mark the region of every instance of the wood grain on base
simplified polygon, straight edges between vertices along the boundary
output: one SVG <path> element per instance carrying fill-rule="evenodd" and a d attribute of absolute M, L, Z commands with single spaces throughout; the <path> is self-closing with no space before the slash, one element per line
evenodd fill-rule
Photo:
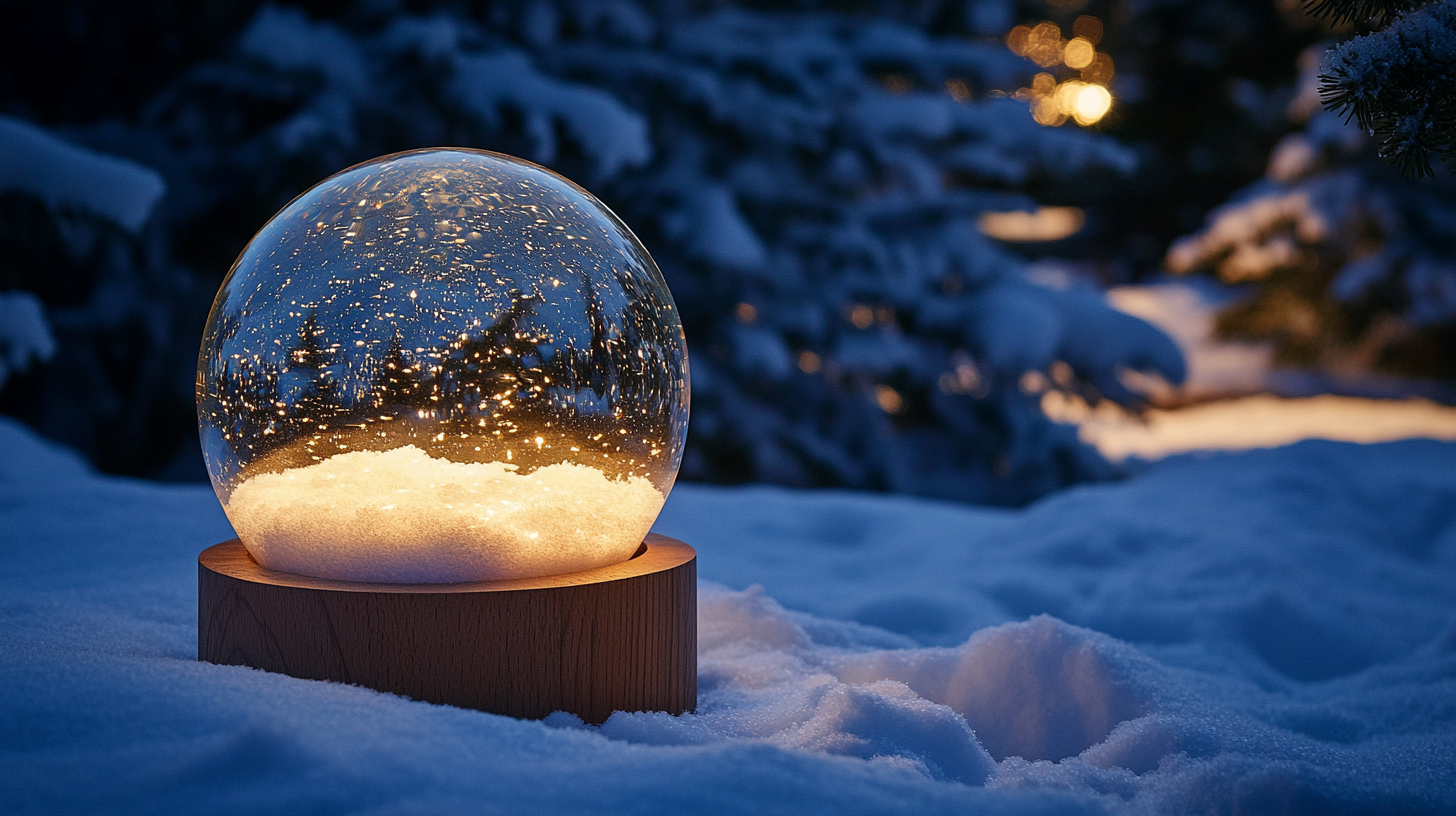
<path fill-rule="evenodd" d="M 557 576 L 459 584 L 371 584 L 312 578 L 264 569 L 236 539 L 205 550 L 199 558 L 198 660 L 253 667 L 303 678 L 356 684 L 417 699 L 525 718 L 541 718 L 556 710 L 570 711 L 590 723 L 601 723 L 615 710 L 683 713 L 696 707 L 696 565 L 694 549 L 674 539 L 649 534 L 635 558 L 609 567 Z"/>

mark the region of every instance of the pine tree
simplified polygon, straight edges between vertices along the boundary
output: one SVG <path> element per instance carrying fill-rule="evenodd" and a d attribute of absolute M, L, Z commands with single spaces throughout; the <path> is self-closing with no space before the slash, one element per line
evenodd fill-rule
<path fill-rule="evenodd" d="M 301 372 L 308 380 L 303 390 L 287 407 L 289 417 L 302 426 L 327 425 L 330 418 L 339 413 L 344 406 L 344 385 L 330 367 L 336 356 L 333 349 L 324 347 L 321 338 L 324 332 L 320 325 L 316 309 L 310 309 L 301 323 L 297 341 L 288 354 L 287 371 Z"/>
<path fill-rule="evenodd" d="M 439 376 L 441 398 L 450 413 L 463 417 L 476 416 L 487 411 L 490 406 L 503 400 L 516 404 L 533 402 L 542 396 L 544 388 L 538 390 L 545 367 L 541 365 L 540 337 L 527 323 L 541 300 L 538 296 L 525 295 L 517 297 L 487 326 L 474 334 L 469 334 L 448 345 Z"/>
<path fill-rule="evenodd" d="M 425 407 L 428 389 L 418 365 L 409 360 L 405 354 L 400 333 L 396 330 L 390 339 L 384 356 L 379 360 L 375 378 L 371 388 L 375 406 L 387 416 L 403 410 L 418 410 Z"/>
<path fill-rule="evenodd" d="M 1112 177 L 1133 165 L 1133 152 L 1088 131 L 1037 126 L 1023 102 L 991 95 L 1028 82 L 1036 68 L 992 37 L 1009 24 L 947 2 L 876 4 L 873 15 L 853 4 L 808 1 L 786 10 L 722 0 L 690 5 L 656 1 L 450 4 L 420 15 L 389 4 L 347 0 L 313 16 L 298 8 L 267 6 L 240 27 L 232 41 L 133 101 L 133 114 L 87 132 L 98 142 L 166 159 L 174 197 L 143 261 L 152 280 L 194 280 L 193 292 L 209 292 L 254 230 L 299 191 L 344 166 L 404 148 L 437 143 L 479 146 L 530 158 L 584 184 L 625 217 L 653 253 L 673 291 L 693 352 L 694 415 L 684 473 L 691 478 L 881 488 L 1012 503 L 1110 470 L 1066 428 L 1045 419 L 1032 383 L 1049 381 L 1131 403 L 1118 372 L 1130 367 L 1180 377 L 1183 364 L 1171 342 L 1142 322 L 1111 310 L 1094 291 L 1042 287 L 1025 274 L 1025 263 L 974 228 L 982 212 L 1034 208 L 1026 191 L 1097 173 Z M 199 325 L 207 304 L 177 299 L 148 301 L 176 327 Z M 619 341 L 599 327 L 591 345 L 571 352 L 591 358 Z M 616 384 L 594 373 L 571 384 L 605 393 Z M 155 362 L 190 383 L 189 361 Z"/>
<path fill-rule="evenodd" d="M 1369 25 L 1376 30 L 1331 48 L 1322 66 L 1320 94 L 1327 108 L 1352 120 L 1378 140 L 1379 156 L 1394 163 L 1404 174 L 1418 178 L 1433 174 L 1432 158 L 1445 162 L 1456 158 L 1456 50 L 1456 0 L 1423 3 L 1416 0 L 1313 0 L 1310 11 L 1317 16 Z"/>

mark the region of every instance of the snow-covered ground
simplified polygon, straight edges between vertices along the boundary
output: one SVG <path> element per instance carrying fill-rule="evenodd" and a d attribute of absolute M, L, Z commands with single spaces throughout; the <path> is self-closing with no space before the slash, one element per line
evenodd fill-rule
<path fill-rule="evenodd" d="M 1215 321 L 1218 310 L 1239 298 L 1244 292 L 1205 278 L 1194 277 L 1182 280 L 1114 287 L 1106 292 L 1107 301 L 1116 309 L 1148 321 L 1172 338 L 1186 359 L 1187 377 L 1177 389 L 1152 380 L 1144 380 L 1144 388 L 1155 402 L 1190 402 L 1262 392 L 1270 388 L 1274 351 L 1267 344 L 1223 341 L 1215 336 Z"/>
<path fill-rule="evenodd" d="M 1138 417 L 1122 411 L 1090 412 L 1078 422 L 1079 439 L 1095 446 L 1102 455 L 1117 462 L 1129 458 L 1151 460 L 1189 451 L 1224 451 L 1282 446 L 1309 438 L 1368 443 L 1420 438 L 1456 441 L 1456 409 L 1423 399 L 1384 400 L 1328 395 L 1304 398 L 1283 398 L 1266 393 L 1172 410 L 1151 409 Z"/>
<path fill-rule="evenodd" d="M 1214 321 L 1218 309 L 1240 296 L 1240 291 L 1206 279 L 1192 279 L 1113 288 L 1106 295 L 1116 309 L 1147 320 L 1169 335 L 1186 358 L 1188 378 L 1175 388 L 1158 379 L 1134 374 L 1132 385 L 1161 406 L 1136 415 L 1107 400 L 1095 406 L 1053 390 L 1042 395 L 1042 411 L 1054 420 L 1077 425 L 1079 438 L 1111 460 L 1154 460 L 1184 452 L 1242 450 L 1285 445 L 1309 438 L 1369 443 L 1415 438 L 1456 440 L 1456 408 L 1427 399 L 1419 392 L 1440 390 L 1435 384 L 1404 381 L 1367 374 L 1339 381 L 1322 374 L 1274 368 L 1272 349 L 1262 344 L 1224 341 L 1214 335 Z M 1334 394 L 1323 392 L 1342 389 L 1354 393 Z"/>
<path fill-rule="evenodd" d="M 1425 440 L 1369 445 L 1311 441 L 1280 449 L 1162 460 L 1126 482 L 1075 488 L 1016 512 L 877 495 L 679 485 L 656 528 L 696 545 L 701 560 L 700 699 L 696 715 L 620 714 L 594 729 L 557 714 L 543 724 L 418 703 L 373 691 L 195 662 L 195 555 L 231 532 L 210 490 L 100 477 L 6 419 L 0 422 L 0 810 L 9 813 L 837 813 L 1452 813 L 1456 800 L 1456 445 Z"/>

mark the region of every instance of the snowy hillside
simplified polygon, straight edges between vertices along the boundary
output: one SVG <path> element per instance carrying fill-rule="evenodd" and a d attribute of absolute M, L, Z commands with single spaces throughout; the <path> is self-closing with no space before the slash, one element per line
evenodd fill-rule
<path fill-rule="evenodd" d="M 1425 441 L 1368 446 L 1318 442 L 1245 454 L 1165 460 L 1127 482 L 1070 489 L 1021 511 L 990 510 L 869 494 L 679 486 L 657 528 L 695 544 L 700 554 L 700 700 L 696 715 L 618 714 L 597 730 L 558 714 L 543 724 L 424 704 L 371 691 L 195 662 L 195 555 L 231 532 L 210 490 L 93 476 L 77 460 L 5 419 L 0 425 L 0 801 L 6 812 L 223 813 L 1437 813 L 1456 809 L 1456 447 Z"/>

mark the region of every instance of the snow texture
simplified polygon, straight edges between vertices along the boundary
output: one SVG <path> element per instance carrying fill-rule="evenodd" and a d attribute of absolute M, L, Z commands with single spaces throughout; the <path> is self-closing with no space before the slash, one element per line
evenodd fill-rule
<path fill-rule="evenodd" d="M 652 150 L 645 121 L 608 94 L 550 79 L 535 71 L 524 54 L 512 50 L 484 55 L 460 56 L 456 61 L 456 74 L 450 89 L 465 108 L 489 123 L 497 122 L 499 106 L 509 104 L 527 113 L 525 127 L 534 140 L 536 156 L 543 162 L 556 158 L 555 123 L 558 119 L 588 154 L 596 160 L 600 172 L 609 176 L 625 166 L 640 165 L 650 157 Z"/>
<path fill-rule="evenodd" d="M 537 71 L 525 53 L 507 47 L 483 53 L 461 49 L 461 29 L 450 17 L 401 17 L 375 37 L 357 38 L 332 22 L 311 20 L 301 9 L 270 7 L 263 8 L 240 37 L 238 52 L 282 72 L 311 74 L 323 79 L 324 87 L 306 108 L 280 125 L 276 138 L 287 153 L 301 152 L 325 136 L 346 145 L 355 144 L 356 109 L 370 106 L 377 66 L 413 54 L 440 65 L 449 76 L 445 91 L 454 104 L 492 129 L 499 126 L 503 107 L 523 115 L 524 127 L 534 143 L 533 158 L 550 163 L 558 154 L 556 130 L 558 123 L 596 163 L 598 172 L 610 176 L 627 166 L 643 164 L 652 154 L 645 121 L 610 95 L 588 87 L 554 79 Z"/>
<path fill-rule="evenodd" d="M 39 298 L 28 291 L 0 292 L 0 389 L 12 374 L 24 372 L 32 363 L 48 361 L 55 353 L 56 343 L 45 317 L 44 307 Z"/>
<path fill-rule="evenodd" d="M 1237 300 L 1242 291 L 1200 277 L 1176 281 L 1161 281 L 1150 284 L 1116 287 L 1107 291 L 1107 299 L 1116 309 L 1144 319 L 1168 334 L 1176 343 L 1186 363 L 1187 375 L 1181 386 L 1175 388 L 1164 382 L 1149 382 L 1144 390 L 1155 404 L 1248 395 L 1269 389 L 1273 350 L 1266 344 L 1224 341 L 1215 337 L 1215 315 L 1219 309 Z"/>
<path fill-rule="evenodd" d="M 982 212 L 1033 208 L 1031 200 L 1005 188 L 1034 177 L 1132 169 L 1133 151 L 1090 133 L 1037 126 L 1024 105 L 983 91 L 1017 81 L 1029 66 L 998 43 L 935 35 L 928 26 L 825 12 L 774 13 L 727 7 L 701 14 L 664 18 L 664 48 L 646 53 L 605 43 L 578 43 L 539 55 L 542 66 L 644 99 L 657 149 L 644 173 L 624 175 L 610 192 L 633 228 L 668 240 L 651 243 L 681 308 L 696 355 L 693 443 L 683 469 L 690 477 L 866 487 L 987 501 L 1020 502 L 1065 483 L 1106 473 L 1073 436 L 1050 426 L 1016 385 L 1024 374 L 1063 362 L 1080 385 L 1126 400 L 1116 372 L 1142 369 L 1177 381 L 1184 370 L 1175 345 L 1143 321 L 1115 312 L 1096 293 L 1043 288 L 1024 277 L 1024 262 L 973 228 Z M 949 80 L 979 88 L 975 99 L 957 98 L 945 89 Z M 973 370 L 977 389 L 941 387 Z"/>
<path fill-rule="evenodd" d="M 1148 321 L 1174 338 L 1188 365 L 1188 378 L 1177 388 L 1159 379 L 1126 373 L 1127 386 L 1145 395 L 1154 407 L 1136 414 L 1105 400 L 1094 404 L 1053 390 L 1042 394 L 1041 409 L 1051 420 L 1077 425 L 1078 437 L 1111 461 L 1158 459 L 1190 451 L 1235 450 L 1283 445 L 1306 439 L 1327 439 L 1369 443 L 1414 438 L 1456 440 L 1456 409 L 1432 400 L 1451 401 L 1450 392 L 1423 382 L 1365 374 L 1334 377 L 1303 370 L 1275 367 L 1269 344 L 1220 340 L 1214 333 L 1216 311 L 1248 294 L 1243 287 L 1230 287 L 1202 277 L 1118 287 L 1108 291 L 1108 300 L 1117 308 Z"/>
<path fill-rule="evenodd" d="M 1187 363 L 1188 376 L 1181 386 L 1172 386 L 1160 379 L 1126 371 L 1122 376 L 1128 387 L 1147 397 L 1155 407 L 1173 407 L 1210 400 L 1236 398 L 1266 393 L 1285 398 L 1305 398 L 1328 394 L 1387 402 L 1414 398 L 1448 404 L 1456 403 L 1456 393 L 1447 383 L 1362 371 L 1320 371 L 1276 365 L 1273 344 L 1219 338 L 1214 325 L 1219 312 L 1249 296 L 1248 286 L 1228 286 L 1202 276 L 1118 287 L 1107 291 L 1107 300 L 1118 309 L 1146 320 L 1173 338 Z M 1378 441 L 1359 436 L 1358 428 L 1330 437 L 1352 441 Z M 1135 422 L 1124 409 L 1104 403 L 1109 412 Z M 1040 261 L 1038 268 L 1057 266 Z"/>
<path fill-rule="evenodd" d="M 1410 65 L 1449 66 L 1456 58 L 1456 3 L 1441 0 L 1416 11 L 1401 16 L 1383 30 L 1350 39 L 1331 48 L 1322 63 L 1322 73 L 1331 74 L 1340 73 L 1342 82 L 1362 88 L 1367 95 L 1378 96 L 1386 91 L 1386 86 Z"/>
<path fill-rule="evenodd" d="M 287 71 L 315 71 L 332 83 L 359 95 L 366 91 L 369 77 L 364 56 L 352 38 L 339 27 L 329 22 L 312 22 L 301 9 L 267 6 L 261 10 L 241 36 L 237 46 L 240 53 L 259 60 L 275 68 Z"/>
<path fill-rule="evenodd" d="M 80 210 L 105 218 L 133 233 L 139 231 L 148 220 L 154 206 L 167 190 L 161 175 L 149 168 L 69 143 L 32 124 L 12 117 L 0 115 L 0 192 L 16 191 L 36 196 L 55 211 Z"/>
<path fill-rule="evenodd" d="M 596 729 L 560 713 L 540 724 L 416 702 L 363 689 L 195 662 L 195 555 L 231 532 L 210 490 L 95 476 L 76 458 L 0 420 L 0 765 L 0 800 L 14 813 L 989 813 L 994 814 L 1445 813 L 1456 803 L 1456 446 L 1426 441 L 1367 446 L 1321 442 L 1243 454 L 1167 460 L 1125 483 L 1074 488 L 1017 512 L 863 494 L 678 486 L 656 529 L 697 546 L 701 566 L 699 707 L 694 715 L 618 714 Z"/>

